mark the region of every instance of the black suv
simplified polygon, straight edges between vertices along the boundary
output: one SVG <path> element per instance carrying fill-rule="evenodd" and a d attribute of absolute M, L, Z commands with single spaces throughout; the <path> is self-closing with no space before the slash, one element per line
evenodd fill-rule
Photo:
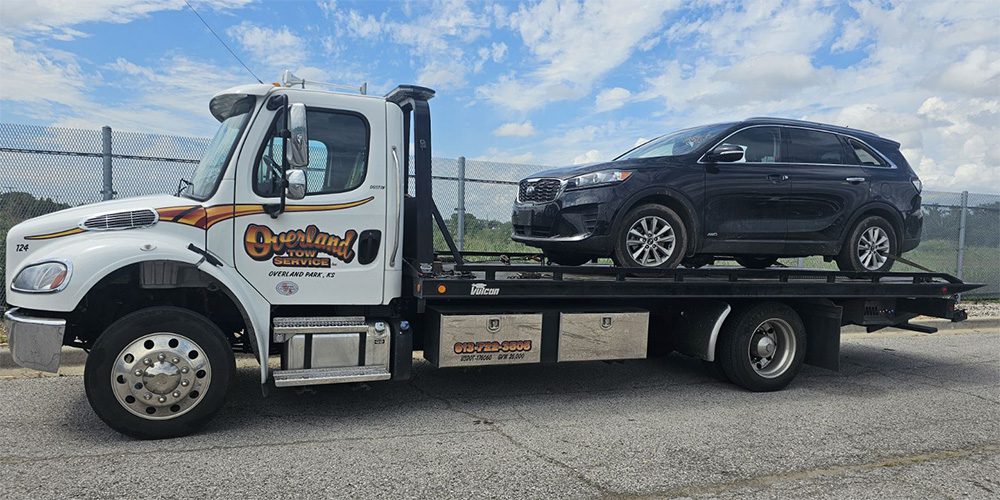
<path fill-rule="evenodd" d="M 865 131 L 810 122 L 772 118 L 753 118 L 737 123 L 714 124 L 677 131 L 638 146 L 610 162 L 546 170 L 521 181 L 513 213 L 513 240 L 540 248 L 553 263 L 576 266 L 595 258 L 611 256 L 619 266 L 660 268 L 699 267 L 719 257 L 732 257 L 747 268 L 767 268 L 779 258 L 820 255 L 837 262 L 841 270 L 882 272 L 892 267 L 893 257 L 917 247 L 922 229 L 921 183 L 900 152 L 900 144 Z"/>

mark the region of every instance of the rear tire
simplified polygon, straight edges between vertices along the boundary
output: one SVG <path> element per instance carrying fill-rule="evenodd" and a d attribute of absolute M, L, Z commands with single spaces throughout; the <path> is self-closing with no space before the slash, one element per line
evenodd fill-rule
<path fill-rule="evenodd" d="M 869 216 L 859 221 L 849 233 L 836 260 L 839 269 L 843 271 L 860 272 L 889 272 L 894 262 L 893 256 L 898 255 L 898 239 L 892 226 L 886 219 L 878 216 Z"/>
<path fill-rule="evenodd" d="M 687 251 L 687 238 L 686 227 L 676 212 L 664 206 L 655 204 L 647 204 L 636 207 L 625 215 L 620 222 L 616 237 L 614 249 L 614 260 L 618 265 L 631 268 L 670 269 L 677 267 Z"/>
<path fill-rule="evenodd" d="M 758 392 L 776 391 L 786 387 L 795 377 L 801 368 L 806 353 L 806 337 L 803 324 L 798 314 L 788 305 L 775 302 L 761 302 L 745 308 L 727 319 L 720 333 L 717 350 L 716 363 L 720 365 L 730 381 L 751 391 Z"/>
<path fill-rule="evenodd" d="M 587 263 L 594 259 L 593 257 L 586 255 L 572 253 L 544 251 L 544 255 L 549 261 L 556 264 L 564 266 L 579 266 Z"/>
<path fill-rule="evenodd" d="M 745 268 L 752 269 L 765 269 L 770 267 L 777 263 L 777 257 L 765 256 L 742 256 L 735 258 L 736 262 Z"/>
<path fill-rule="evenodd" d="M 126 435 L 141 439 L 157 439 L 183 436 L 196 431 L 209 421 L 222 406 L 235 369 L 234 355 L 227 339 L 217 326 L 202 315 L 178 307 L 152 307 L 128 314 L 108 327 L 95 343 L 87 358 L 84 380 L 87 397 L 95 413 L 110 427 Z"/>

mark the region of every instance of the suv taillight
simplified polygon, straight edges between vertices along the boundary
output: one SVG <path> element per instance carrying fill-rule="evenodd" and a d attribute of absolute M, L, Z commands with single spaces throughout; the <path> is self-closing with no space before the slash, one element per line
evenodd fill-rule
<path fill-rule="evenodd" d="M 911 182 L 915 188 L 917 190 L 918 194 L 922 192 L 922 183 L 919 178 L 915 177 L 911 178 Z"/>

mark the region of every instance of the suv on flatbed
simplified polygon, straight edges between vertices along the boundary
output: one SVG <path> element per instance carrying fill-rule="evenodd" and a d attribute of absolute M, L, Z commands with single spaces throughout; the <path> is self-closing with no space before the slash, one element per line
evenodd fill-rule
<path fill-rule="evenodd" d="M 889 270 L 897 256 L 918 246 L 922 227 L 921 183 L 899 150 L 900 144 L 865 131 L 805 121 L 774 118 L 752 118 L 741 122 L 713 124 L 678 131 L 642 144 L 610 162 L 546 170 L 521 181 L 513 212 L 513 240 L 542 249 L 553 263 L 576 266 L 595 258 L 611 256 L 619 266 L 652 268 L 699 267 L 719 257 L 732 257 L 747 268 L 767 268 L 780 257 L 824 256 L 846 271 L 884 272 Z"/>

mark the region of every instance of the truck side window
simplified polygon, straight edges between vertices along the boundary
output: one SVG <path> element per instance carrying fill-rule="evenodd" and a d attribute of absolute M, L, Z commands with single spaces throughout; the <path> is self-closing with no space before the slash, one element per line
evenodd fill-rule
<path fill-rule="evenodd" d="M 369 135 L 369 125 L 362 116 L 354 113 L 314 109 L 307 109 L 307 120 L 310 150 L 309 163 L 306 168 L 307 186 L 307 196 L 343 192 L 355 189 L 363 183 L 367 170 Z M 280 195 L 279 173 L 282 162 L 282 139 L 275 136 L 275 127 L 273 127 L 258 159 L 254 183 L 254 191 L 261 196 L 275 197 Z"/>
<path fill-rule="evenodd" d="M 735 163 L 772 163 L 777 161 L 780 142 L 779 131 L 777 127 L 751 127 L 736 133 L 725 140 L 723 144 L 740 146 L 744 151 L 744 159 Z"/>

